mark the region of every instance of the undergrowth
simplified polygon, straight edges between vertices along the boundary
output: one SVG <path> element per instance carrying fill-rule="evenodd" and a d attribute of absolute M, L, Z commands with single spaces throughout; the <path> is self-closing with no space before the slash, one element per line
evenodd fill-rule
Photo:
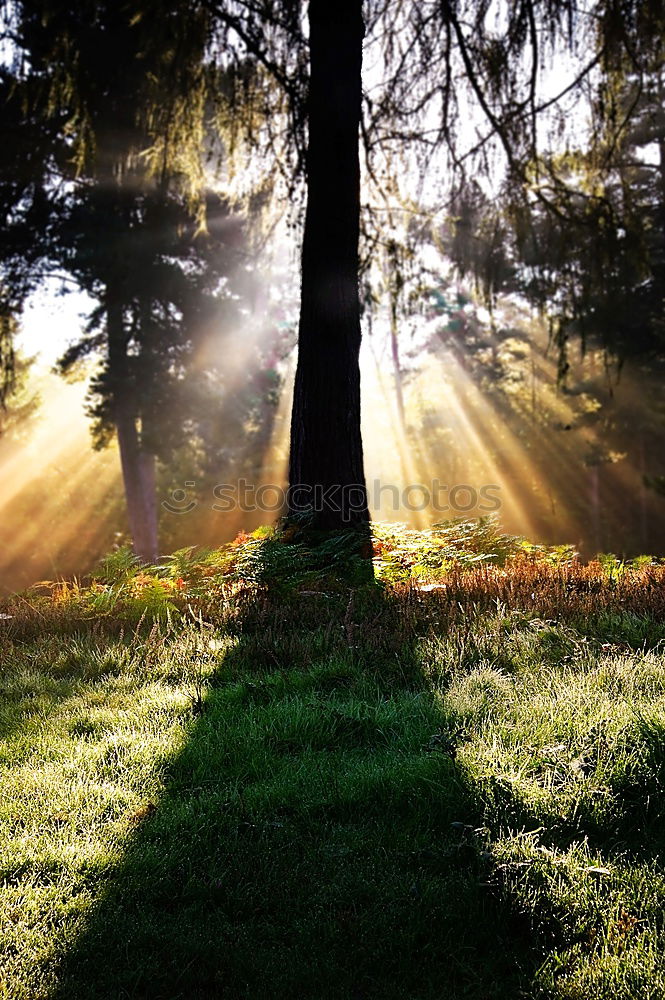
<path fill-rule="evenodd" d="M 441 590 L 441 599 L 452 606 L 462 602 L 478 608 L 492 606 L 496 601 L 527 602 L 547 615 L 596 614 L 616 605 L 665 617 L 665 564 L 650 555 L 623 562 L 610 553 L 583 564 L 572 547 L 535 545 L 520 537 L 504 534 L 492 517 L 470 521 L 452 520 L 422 531 L 388 523 L 374 524 L 365 552 L 359 553 L 358 534 L 351 530 L 311 541 L 280 527 L 262 527 L 216 549 L 185 548 L 163 558 L 156 566 L 145 566 L 124 546 L 107 555 L 87 580 L 45 582 L 2 603 L 2 613 L 9 615 L 18 610 L 23 621 L 33 612 L 35 628 L 47 620 L 52 628 L 58 616 L 71 624 L 92 619 L 133 622 L 199 614 L 221 622 L 230 606 L 248 595 L 268 593 L 279 599 L 292 593 L 343 592 L 367 583 L 369 565 L 375 586 L 427 592 Z"/>

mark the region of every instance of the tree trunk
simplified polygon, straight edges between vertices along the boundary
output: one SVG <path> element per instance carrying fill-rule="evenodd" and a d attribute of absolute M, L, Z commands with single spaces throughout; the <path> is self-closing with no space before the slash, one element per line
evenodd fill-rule
<path fill-rule="evenodd" d="M 407 429 L 405 410 L 402 371 L 399 353 L 398 326 L 397 313 L 397 304 L 392 302 L 390 312 L 390 330 L 391 352 L 395 385 L 396 399 L 399 426 L 402 436 L 406 441 Z"/>
<path fill-rule="evenodd" d="M 141 450 L 136 420 L 136 408 L 132 400 L 127 367 L 126 341 L 123 324 L 122 307 L 120 301 L 110 291 L 107 295 L 107 318 L 109 353 L 109 372 L 113 387 L 113 416 L 117 434 L 129 525 L 135 553 L 143 562 L 155 562 L 158 557 L 157 510 L 155 486 L 155 459 L 153 455 Z"/>
<path fill-rule="evenodd" d="M 290 482 L 288 508 L 290 515 L 312 511 L 314 527 L 328 529 L 369 522 L 364 472 L 360 422 L 360 307 L 358 287 L 358 256 L 360 193 L 358 138 L 361 109 L 361 78 L 363 26 L 361 0 L 309 0 L 311 75 L 309 97 L 309 141 L 307 163 L 307 205 L 302 255 L 302 281 L 298 356 L 291 427 Z"/>
<path fill-rule="evenodd" d="M 600 504 L 600 485 L 599 466 L 596 464 L 591 466 L 589 471 L 590 477 L 590 508 L 593 544 L 594 548 L 593 554 L 594 556 L 602 550 L 601 531 Z"/>

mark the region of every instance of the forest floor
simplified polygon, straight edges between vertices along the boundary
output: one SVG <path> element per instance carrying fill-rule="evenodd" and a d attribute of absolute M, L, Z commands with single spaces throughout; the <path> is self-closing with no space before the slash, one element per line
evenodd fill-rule
<path fill-rule="evenodd" d="M 377 525 L 374 543 L 376 582 L 359 583 L 325 571 L 318 555 L 263 531 L 213 553 L 182 552 L 153 569 L 141 570 L 124 549 L 108 558 L 90 582 L 40 587 L 2 602 L 0 625 L 0 997 L 16 1000 L 262 998 L 290 1000 L 579 998 L 661 1000 L 665 993 L 665 802 L 665 566 L 645 558 L 628 565 L 610 557 L 582 566 L 569 550 L 531 547 L 485 523 L 417 533 Z"/>

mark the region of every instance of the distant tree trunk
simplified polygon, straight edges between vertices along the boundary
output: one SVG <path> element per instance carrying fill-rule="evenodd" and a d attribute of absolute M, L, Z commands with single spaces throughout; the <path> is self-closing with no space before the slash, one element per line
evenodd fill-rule
<path fill-rule="evenodd" d="M 638 457 L 639 479 L 640 536 L 640 546 L 646 552 L 649 543 L 648 538 L 648 508 L 646 482 L 646 454 L 644 436 L 644 427 L 640 426 L 638 439 L 639 443 Z"/>
<path fill-rule="evenodd" d="M 359 350 L 361 338 L 358 281 L 358 257 L 360 190 L 358 139 L 361 108 L 361 74 L 363 33 L 362 0 L 309 0 L 311 78 L 309 97 L 309 142 L 307 164 L 307 205 L 302 255 L 302 281 L 298 355 L 291 428 L 289 511 L 291 515 L 311 509 L 315 528 L 334 529 L 351 524 L 365 524 L 369 521 L 361 439 Z"/>
<path fill-rule="evenodd" d="M 600 483 L 599 468 L 598 464 L 594 464 L 589 468 L 590 484 L 590 507 L 594 555 L 600 552 L 602 548 L 601 535 L 600 506 Z"/>
<path fill-rule="evenodd" d="M 405 411 L 403 384 L 403 379 L 399 351 L 397 311 L 397 304 L 392 303 L 390 313 L 390 330 L 391 352 L 395 385 L 397 410 L 400 430 L 405 439 L 407 430 Z"/>
<path fill-rule="evenodd" d="M 155 562 L 158 557 L 157 510 L 155 484 L 155 457 L 141 449 L 136 420 L 136 408 L 132 400 L 127 368 L 126 339 L 124 330 L 121 301 L 110 291 L 107 295 L 107 319 L 109 354 L 109 370 L 113 386 L 113 417 L 117 433 L 128 518 L 135 554 L 145 562 Z"/>

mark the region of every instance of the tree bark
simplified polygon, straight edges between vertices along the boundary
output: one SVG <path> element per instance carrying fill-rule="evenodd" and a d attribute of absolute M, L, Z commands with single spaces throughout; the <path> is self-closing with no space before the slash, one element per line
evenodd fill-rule
<path fill-rule="evenodd" d="M 142 561 L 153 563 L 158 559 L 158 537 L 155 483 L 155 459 L 153 455 L 142 450 L 136 420 L 136 408 L 131 398 L 122 307 L 120 299 L 109 290 L 106 305 L 107 319 L 109 370 L 113 388 L 113 415 L 118 441 L 129 525 L 135 553 Z"/>
<path fill-rule="evenodd" d="M 288 511 L 291 516 L 310 511 L 314 528 L 331 529 L 365 524 L 369 521 L 361 439 L 359 350 L 361 338 L 358 281 L 358 249 L 360 203 L 359 136 L 363 26 L 361 0 L 309 0 L 310 43 L 309 138 L 307 161 L 307 204 L 302 254 L 302 278 L 298 357 L 292 413 Z"/>
<path fill-rule="evenodd" d="M 390 312 L 390 330 L 391 352 L 395 385 L 396 401 L 399 425 L 402 436 L 406 441 L 407 429 L 405 410 L 403 384 L 403 379 L 399 351 L 398 327 L 397 314 L 397 303 L 391 303 Z"/>

